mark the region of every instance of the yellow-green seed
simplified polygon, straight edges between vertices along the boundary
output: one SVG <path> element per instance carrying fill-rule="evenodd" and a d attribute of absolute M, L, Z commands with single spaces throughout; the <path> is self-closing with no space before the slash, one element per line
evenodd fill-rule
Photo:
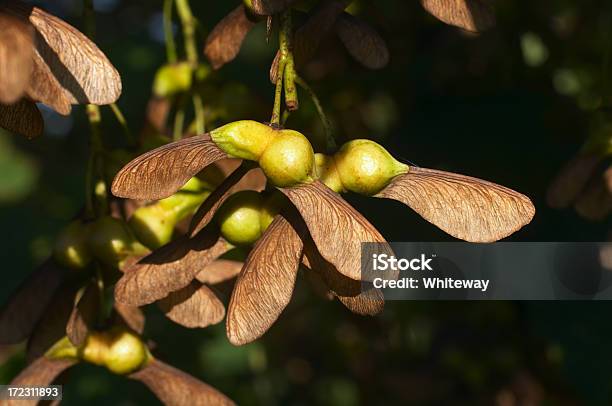
<path fill-rule="evenodd" d="M 240 246 L 253 244 L 262 235 L 262 230 L 260 220 L 260 211 L 262 206 L 263 200 L 260 193 L 253 191 L 241 191 L 234 194 L 228 198 L 220 209 L 217 215 L 218 222 L 221 234 L 226 240 L 232 244 Z"/>
<path fill-rule="evenodd" d="M 394 177 L 407 171 L 409 167 L 396 160 L 387 152 L 385 148 L 373 141 L 362 139 L 357 139 L 349 142 L 343 145 L 339 151 L 334 155 L 335 166 L 344 189 L 367 196 L 373 195 L 381 191 Z"/>
<path fill-rule="evenodd" d="M 308 182 L 312 180 L 315 171 L 314 164 L 314 152 L 310 143 L 303 134 L 292 130 L 281 130 L 277 137 L 272 140 L 264 151 L 259 161 L 259 165 L 270 182 L 277 187 L 289 187 Z"/>
<path fill-rule="evenodd" d="M 110 216 L 106 216 L 99 219 L 91 225 L 90 233 L 88 241 L 88 246 L 95 257 L 107 265 L 117 268 L 121 268 L 125 259 L 133 255 L 142 255 L 150 251 L 138 241 L 126 223 Z"/>
<path fill-rule="evenodd" d="M 210 135 L 213 141 L 224 151 L 233 157 L 245 159 L 254 161 L 258 161 L 271 140 L 275 138 L 279 132 L 266 125 L 252 120 L 243 120 L 230 123 L 211 131 Z"/>
<path fill-rule="evenodd" d="M 76 220 L 65 227 L 57 238 L 53 250 L 53 256 L 58 263 L 70 269 L 80 269 L 84 268 L 90 263 L 92 256 L 87 245 L 88 227 L 80 221 Z"/>

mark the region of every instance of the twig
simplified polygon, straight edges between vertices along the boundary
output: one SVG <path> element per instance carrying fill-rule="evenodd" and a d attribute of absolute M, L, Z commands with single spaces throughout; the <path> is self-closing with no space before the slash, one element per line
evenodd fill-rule
<path fill-rule="evenodd" d="M 164 0 L 163 13 L 163 22 L 165 41 L 167 59 L 168 63 L 175 63 L 177 60 L 177 56 L 176 45 L 174 40 L 174 36 L 172 22 L 172 18 L 173 0 Z"/>
<path fill-rule="evenodd" d="M 136 142 L 130 130 L 125 117 L 116 103 L 110 103 L 110 107 L 115 117 L 121 126 L 125 136 L 128 141 L 129 145 L 135 145 Z"/>
<path fill-rule="evenodd" d="M 194 108 L 195 119 L 196 125 L 196 131 L 198 135 L 205 134 L 205 118 L 203 102 L 200 93 L 195 92 L 192 97 Z"/>
<path fill-rule="evenodd" d="M 312 100 L 320 119 L 323 126 L 326 137 L 326 148 L 328 153 L 335 151 L 337 148 L 336 142 L 331 124 L 327 116 L 324 111 L 320 100 L 316 94 L 313 90 L 301 77 L 296 75 L 295 82 L 307 92 Z"/>
<path fill-rule="evenodd" d="M 188 0 L 176 0 L 177 11 L 182 23 L 185 50 L 187 59 L 193 66 L 195 68 L 198 61 L 198 55 L 195 38 L 195 19 L 190 8 Z"/>

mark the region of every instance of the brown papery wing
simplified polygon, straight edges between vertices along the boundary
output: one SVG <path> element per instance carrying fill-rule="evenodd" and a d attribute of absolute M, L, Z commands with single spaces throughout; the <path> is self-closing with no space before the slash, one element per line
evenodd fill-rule
<path fill-rule="evenodd" d="M 240 5 L 223 18 L 213 29 L 207 37 L 204 49 L 204 53 L 212 65 L 213 69 L 218 69 L 235 58 L 238 54 L 245 38 L 255 24 L 247 16 L 245 7 Z"/>
<path fill-rule="evenodd" d="M 15 102 L 23 95 L 30 78 L 32 67 L 33 41 L 33 30 L 32 26 L 13 16 L 0 12 L 0 103 L 10 104 Z"/>
<path fill-rule="evenodd" d="M 471 32 L 477 32 L 485 30 L 495 25 L 495 16 L 491 7 L 487 0 L 420 0 L 423 7 L 431 14 L 438 19 L 447 24 L 456 26 Z"/>
<path fill-rule="evenodd" d="M 144 313 L 136 306 L 129 306 L 118 302 L 114 302 L 114 307 L 116 314 L 120 319 L 119 321 L 134 331 L 140 334 L 143 333 L 146 320 Z"/>
<path fill-rule="evenodd" d="M 27 338 L 33 331 L 38 321 L 44 313 L 48 305 L 52 300 L 55 293 L 64 278 L 64 270 L 55 264 L 54 260 L 50 259 L 34 270 L 9 298 L 7 302 L 0 308 L 0 344 L 4 345 L 17 343 Z"/>
<path fill-rule="evenodd" d="M 587 185 L 588 182 L 595 173 L 603 158 L 600 154 L 594 153 L 581 153 L 566 163 L 551 183 L 547 191 L 547 203 L 554 208 L 566 208 L 572 204 Z"/>
<path fill-rule="evenodd" d="M 43 133 L 44 125 L 42 116 L 35 103 L 25 99 L 19 101 L 11 105 L 0 104 L 0 127 L 12 132 L 26 137 L 31 139 L 39 136 Z"/>
<path fill-rule="evenodd" d="M 322 41 L 330 34 L 339 15 L 342 14 L 346 6 L 346 2 L 342 0 L 333 0 L 331 1 L 323 2 L 316 6 L 309 16 L 305 23 L 296 30 L 293 43 L 293 53 L 295 64 L 298 68 L 302 66 L 314 57 Z M 280 59 L 280 52 L 277 53 L 270 69 L 270 79 L 272 83 L 276 83 L 278 76 L 278 67 Z"/>
<path fill-rule="evenodd" d="M 86 286 L 72 310 L 70 317 L 66 326 L 66 334 L 70 341 L 77 347 L 81 346 L 85 341 L 90 331 L 95 327 L 96 319 L 99 313 L 103 309 L 100 309 L 100 292 L 98 286 L 91 283 Z"/>
<path fill-rule="evenodd" d="M 195 237 L 191 239 L 185 236 L 173 241 L 150 254 L 125 271 L 124 275 L 117 283 L 115 287 L 115 299 L 123 304 L 135 306 L 140 306 L 154 302 L 167 296 L 171 293 L 189 285 L 196 275 L 211 262 L 228 250 L 228 245 L 226 241 L 218 237 L 216 230 L 205 229 Z"/>
<path fill-rule="evenodd" d="M 216 389 L 200 381 L 188 374 L 158 360 L 153 359 L 147 366 L 139 371 L 128 375 L 132 379 L 137 380 L 143 383 L 167 406 L 200 406 L 223 405 L 234 405 L 234 402 Z"/>
<path fill-rule="evenodd" d="M 197 280 L 210 285 L 214 285 L 235 278 L 240 272 L 244 262 L 226 259 L 217 259 L 211 263 L 205 268 L 197 274 Z"/>
<path fill-rule="evenodd" d="M 278 318 L 291 299 L 299 266 L 301 261 L 303 245 L 301 239 L 292 226 L 284 217 L 277 215 L 272 223 L 257 242 L 247 258 L 241 272 L 236 281 L 229 305 L 226 325 L 227 335 L 230 342 L 235 345 L 240 345 L 248 343 L 262 336 L 274 323 Z"/>
<path fill-rule="evenodd" d="M 57 290 L 51 302 L 47 305 L 44 313 L 37 323 L 28 340 L 26 350 L 26 360 L 32 361 L 40 357 L 44 354 L 55 344 L 61 339 L 66 336 L 66 328 L 75 302 L 79 287 L 73 284 L 64 284 L 61 288 Z"/>
<path fill-rule="evenodd" d="M 362 282 L 351 279 L 339 273 L 335 267 L 321 256 L 316 249 L 312 240 L 308 239 L 305 242 L 305 247 L 303 259 L 304 264 L 310 269 L 309 273 L 317 276 L 313 279 L 319 278 L 329 291 L 333 297 L 335 297 L 346 307 L 352 312 L 357 314 L 373 316 L 381 312 L 384 308 L 384 297 L 382 291 L 373 287 L 370 282 Z"/>
<path fill-rule="evenodd" d="M 335 27 L 336 33 L 346 48 L 353 58 L 364 66 L 370 69 L 380 69 L 386 66 L 389 60 L 389 52 L 386 43 L 378 33 L 374 29 L 364 22 L 354 17 L 347 13 L 343 13 L 337 21 Z"/>
<path fill-rule="evenodd" d="M 120 75 L 101 50 L 82 33 L 62 20 L 34 6 L 30 11 L 29 20 L 36 30 L 35 41 L 35 50 L 38 58 L 34 59 L 38 69 L 42 69 L 55 78 L 68 101 L 73 104 L 81 103 L 108 104 L 115 102 L 120 96 L 122 87 Z M 47 104 L 47 100 L 39 100 Z M 37 88 L 34 83 L 33 91 Z"/>
<path fill-rule="evenodd" d="M 49 359 L 43 356 L 37 359 L 27 367 L 18 375 L 12 380 L 11 385 L 16 386 L 49 386 L 62 372 L 75 364 L 76 360 L 56 359 Z M 2 405 L 11 406 L 34 406 L 39 404 L 40 400 L 21 400 L 8 400 Z"/>
<path fill-rule="evenodd" d="M 456 238 L 472 242 L 493 242 L 508 236 L 530 222 L 535 214 L 535 208 L 528 197 L 508 188 L 476 178 L 443 171 L 414 167 L 410 167 L 408 172 L 393 179 L 391 183 L 376 196 L 400 201 L 410 207 L 425 219 Z"/>
<path fill-rule="evenodd" d="M 374 242 L 381 243 L 388 248 L 389 254 L 393 253 L 383 237 L 374 226 L 340 196 L 319 181 L 290 188 L 283 188 L 279 189 L 288 197 L 300 213 L 318 250 L 324 259 L 331 263 L 340 273 L 349 278 L 356 280 L 362 280 L 361 265 L 361 244 L 365 242 Z"/>
<path fill-rule="evenodd" d="M 165 298 L 159 301 L 158 305 L 168 318 L 176 323 L 189 328 L 202 328 L 221 322 L 225 314 L 225 308 L 223 304 L 210 288 L 196 281 L 192 281 L 189 285 L 177 291 L 171 293 Z"/>
<path fill-rule="evenodd" d="M 192 177 L 207 166 L 219 160 L 228 158 L 227 154 L 217 147 L 208 135 L 200 135 L 173 142 L 155 149 L 137 157 L 122 168 L 115 177 L 112 184 L 112 193 L 116 196 L 125 198 L 145 200 L 158 200 L 169 196 L 175 193 Z"/>

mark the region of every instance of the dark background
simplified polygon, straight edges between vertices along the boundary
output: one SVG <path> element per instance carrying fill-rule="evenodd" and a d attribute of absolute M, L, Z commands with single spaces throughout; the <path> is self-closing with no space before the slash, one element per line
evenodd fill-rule
<path fill-rule="evenodd" d="M 389 148 L 396 156 L 420 166 L 454 171 L 490 180 L 529 195 L 538 210 L 532 223 L 511 237 L 515 241 L 606 241 L 610 223 L 585 221 L 572 210 L 557 211 L 546 206 L 546 189 L 561 166 L 579 150 L 606 95 L 605 82 L 612 72 L 605 64 L 605 53 L 612 48 L 612 4 L 604 1 L 496 1 L 497 27 L 480 35 L 468 34 L 433 19 L 416 0 L 355 1 L 354 12 L 379 30 L 387 41 L 391 56 L 389 67 L 371 72 L 353 62 L 344 50 L 306 69 L 305 75 L 334 122 L 339 139 L 371 137 Z M 157 342 L 156 356 L 221 389 L 240 404 L 525 404 L 526 400 L 545 399 L 546 404 L 610 404 L 612 325 L 609 321 L 612 304 L 605 302 L 389 302 L 383 314 L 374 318 L 355 317 L 337 302 L 325 302 L 299 277 L 294 298 L 280 319 L 261 341 L 235 349 L 225 339 L 224 324 L 203 330 L 189 330 L 172 324 L 155 308 L 148 309 L 146 336 Z M 82 105 L 67 118 L 45 111 L 47 135 L 31 142 L 0 132 L 0 211 L 2 274 L 0 304 L 37 264 L 49 255 L 55 235 L 83 205 L 88 129 Z M 135 133 L 141 128 L 155 70 L 165 61 L 160 1 L 97 0 L 97 42 L 122 75 L 124 93 L 118 103 Z M 250 35 L 237 60 L 223 68 L 213 79 L 220 90 L 204 96 L 207 106 L 224 106 L 231 118 L 269 119 L 274 91 L 268 79 L 268 68 L 274 54 L 276 41 L 266 44 L 264 25 L 260 24 Z M 65 388 L 65 404 L 149 404 L 155 400 L 145 387 L 92 366 L 77 366 Z M 349 196 L 348 200 L 363 212 L 390 241 L 434 241 L 451 239 L 399 203 Z M 322 132 L 312 102 L 301 92 L 302 109 L 290 117 L 287 125 L 315 138 Z M 205 32 L 237 5 L 238 1 L 191 2 Z M 21 347 L 0 349 L 0 383 L 8 383 L 24 364 Z M 46 9 L 82 29 L 80 0 L 39 3 Z M 120 144 L 122 135 L 108 108 L 103 108 L 103 126 L 108 142 Z"/>

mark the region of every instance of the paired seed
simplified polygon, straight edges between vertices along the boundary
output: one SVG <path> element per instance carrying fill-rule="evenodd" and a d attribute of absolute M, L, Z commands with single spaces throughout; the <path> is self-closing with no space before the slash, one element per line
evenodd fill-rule
<path fill-rule="evenodd" d="M 317 170 L 320 180 L 337 193 L 349 191 L 368 196 L 375 195 L 390 183 L 393 178 L 408 171 L 408 166 L 396 160 L 385 148 L 373 141 L 364 139 L 357 139 L 346 143 L 332 156 L 317 154 L 316 158 Z"/>
<path fill-rule="evenodd" d="M 118 374 L 127 374 L 139 369 L 145 365 L 150 358 L 149 350 L 138 336 L 123 328 L 119 327 L 114 327 L 107 331 L 91 333 L 87 338 L 83 346 L 78 351 L 80 358 L 93 364 L 103 366 L 112 372 Z"/>
<path fill-rule="evenodd" d="M 212 131 L 211 136 L 214 142 L 224 151 L 234 157 L 255 161 L 259 164 L 269 181 L 277 187 L 289 187 L 312 181 L 314 177 L 314 152 L 310 143 L 304 135 L 294 130 L 276 130 L 264 124 L 249 120 L 244 120 L 231 123 Z"/>

